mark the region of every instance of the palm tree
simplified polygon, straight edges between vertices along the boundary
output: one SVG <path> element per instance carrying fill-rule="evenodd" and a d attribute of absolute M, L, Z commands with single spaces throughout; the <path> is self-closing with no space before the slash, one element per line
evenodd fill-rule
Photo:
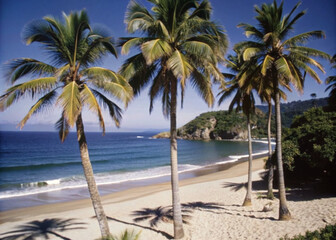
<path fill-rule="evenodd" d="M 82 111 L 85 106 L 98 116 L 100 127 L 105 133 L 105 126 L 102 112 L 99 102 L 107 109 L 114 122 L 118 127 L 121 117 L 121 109 L 104 95 L 100 90 L 127 104 L 132 97 L 133 92 L 131 87 L 123 77 L 108 69 L 95 66 L 94 64 L 100 61 L 103 56 L 107 54 L 117 55 L 112 39 L 100 29 L 95 29 L 90 26 L 88 16 L 84 10 L 76 13 L 63 14 L 64 22 L 48 15 L 42 20 L 33 22 L 24 27 L 24 40 L 28 45 L 34 42 L 40 43 L 52 61 L 50 64 L 29 58 L 14 59 L 8 63 L 7 79 L 13 86 L 7 90 L 5 94 L 0 97 L 0 109 L 3 111 L 13 103 L 29 95 L 33 98 L 42 95 L 19 124 L 21 129 L 31 116 L 42 111 L 46 108 L 50 108 L 54 104 L 62 110 L 61 117 L 56 124 L 62 143 L 66 138 L 70 128 L 76 125 L 79 146 L 83 168 L 92 202 L 103 237 L 110 235 L 106 218 L 95 181 L 89 156 L 82 117 Z M 34 79 L 13 85 L 18 81 L 25 77 L 30 77 Z"/>
<path fill-rule="evenodd" d="M 131 1 L 128 7 L 125 19 L 129 33 L 139 32 L 142 37 L 122 38 L 122 53 L 127 54 L 131 47 L 136 47 L 141 52 L 126 60 L 121 69 L 121 73 L 130 83 L 136 95 L 145 87 L 151 83 L 149 94 L 150 98 L 150 112 L 153 108 L 153 101 L 161 95 L 163 114 L 170 119 L 171 176 L 174 225 L 174 238 L 178 239 L 184 237 L 178 183 L 178 176 L 176 115 L 177 97 L 178 87 L 181 91 L 181 100 L 182 104 L 186 84 L 189 80 L 209 106 L 213 106 L 214 98 L 211 87 L 212 83 L 211 78 L 218 80 L 223 79 L 217 67 L 217 63 L 223 60 L 227 45 L 227 40 L 223 29 L 210 20 L 212 8 L 208 0 L 201 1 L 195 0 L 147 0 L 154 5 L 150 11 L 135 1 Z"/>
<path fill-rule="evenodd" d="M 268 121 L 267 125 L 268 151 L 268 159 L 267 163 L 268 171 L 268 187 L 267 198 L 270 199 L 274 199 L 273 189 L 274 167 L 275 166 L 271 160 L 272 158 L 272 151 L 271 138 L 272 132 L 271 132 L 272 110 L 272 98 L 274 101 L 274 93 L 272 92 L 274 88 L 272 86 L 272 81 L 258 81 L 260 82 L 258 83 L 263 82 L 270 85 L 259 85 L 258 90 L 259 95 L 261 102 L 266 102 L 268 106 Z M 286 94 L 281 90 L 279 90 L 282 99 L 286 100 L 287 98 Z M 284 86 L 289 90 L 290 90 L 289 86 Z"/>
<path fill-rule="evenodd" d="M 229 112 L 231 112 L 236 105 L 237 112 L 242 110 L 247 118 L 248 142 L 249 161 L 248 166 L 248 174 L 247 191 L 246 196 L 243 203 L 243 206 L 248 206 L 252 205 L 252 200 L 251 196 L 252 192 L 252 148 L 251 125 L 251 115 L 255 113 L 255 102 L 252 90 L 255 86 L 252 78 L 251 81 L 245 81 L 245 86 L 240 86 L 239 81 L 240 72 L 244 70 L 244 62 L 241 55 L 236 51 L 236 56 L 229 55 L 227 59 L 227 66 L 234 74 L 226 73 L 222 74 L 228 79 L 232 79 L 228 83 L 227 81 L 226 86 L 221 86 L 222 90 L 218 95 L 220 96 L 218 103 L 221 104 L 226 98 L 230 96 L 235 92 L 235 94 L 229 106 Z M 251 71 L 252 73 L 255 71 Z"/>
<path fill-rule="evenodd" d="M 329 108 L 334 111 L 336 111 L 336 75 L 332 75 L 334 76 L 329 76 L 326 80 L 326 84 L 329 84 L 325 91 L 329 91 L 331 89 L 328 100 Z M 332 65 L 333 64 L 332 68 L 336 68 L 336 53 L 331 60 Z"/>
<path fill-rule="evenodd" d="M 244 29 L 247 37 L 253 37 L 255 41 L 245 41 L 236 46 L 241 51 L 243 51 L 244 60 L 250 60 L 250 62 L 258 62 L 260 67 L 260 73 L 268 78 L 260 78 L 261 81 L 272 81 L 274 89 L 276 117 L 276 131 L 277 165 L 279 180 L 279 193 L 280 197 L 279 216 L 279 220 L 287 220 L 291 218 L 286 201 L 281 142 L 281 124 L 280 101 L 280 87 L 291 83 L 297 90 L 302 91 L 306 73 L 307 73 L 320 84 L 322 82 L 316 72 L 310 67 L 313 66 L 324 72 L 323 66 L 311 57 L 320 57 L 329 59 L 329 55 L 325 53 L 309 47 L 303 46 L 310 38 L 321 38 L 325 36 L 322 31 L 311 31 L 287 38 L 293 28 L 294 24 L 305 14 L 305 10 L 293 16 L 294 11 L 299 7 L 300 3 L 296 4 L 289 14 L 283 16 L 283 2 L 278 6 L 275 1 L 271 4 L 262 4 L 261 8 L 254 6 L 257 13 L 256 19 L 258 23 L 257 27 L 244 23 L 237 25 Z M 240 79 L 242 85 L 247 78 L 243 77 Z"/>

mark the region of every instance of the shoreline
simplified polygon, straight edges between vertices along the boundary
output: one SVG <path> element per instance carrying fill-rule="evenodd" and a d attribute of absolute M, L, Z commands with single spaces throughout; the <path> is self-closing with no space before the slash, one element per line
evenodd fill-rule
<path fill-rule="evenodd" d="M 288 237 L 325 227 L 326 224 L 336 224 L 336 195 L 318 195 L 306 192 L 302 189 L 287 189 L 287 204 L 293 218 L 289 221 L 278 221 L 279 199 L 270 200 L 260 197 L 266 194 L 267 187 L 261 176 L 265 171 L 263 158 L 258 158 L 253 161 L 253 178 L 252 206 L 246 207 L 241 206 L 246 194 L 245 184 L 247 180 L 247 161 L 240 162 L 229 166 L 220 166 L 216 169 L 206 169 L 196 177 L 180 180 L 180 198 L 183 209 L 189 209 L 188 223 L 184 224 L 185 240 L 198 240 L 211 239 L 215 240 L 230 239 L 263 239 L 276 240 L 287 235 Z M 6 211 L 0 213 L 0 236 L 5 238 L 21 234 L 24 228 L 25 233 L 39 237 L 45 229 L 45 224 L 56 223 L 56 225 L 50 225 L 53 231 L 60 234 L 65 239 L 98 239 L 100 235 L 99 226 L 89 198 L 85 199 Z M 141 231 L 140 239 L 151 239 L 160 240 L 173 239 L 173 227 L 172 223 L 163 219 L 159 220 L 156 226 L 151 226 L 149 221 L 154 218 L 142 221 L 135 221 L 135 217 L 146 216 L 146 211 L 153 212 L 152 218 L 157 210 L 171 208 L 171 190 L 170 182 L 146 185 L 110 194 L 102 197 L 102 201 L 112 235 L 118 235 L 127 229 L 137 233 Z M 61 225 L 57 227 L 59 221 L 71 221 L 65 228 Z M 271 211 L 263 211 L 264 206 L 271 204 Z M 35 226 L 33 228 L 26 229 L 27 224 Z M 48 235 L 54 240 L 53 235 Z M 143 216 L 141 212 L 145 212 Z"/>
<path fill-rule="evenodd" d="M 180 174 L 180 187 L 198 183 L 207 182 L 216 180 L 242 176 L 246 174 L 247 170 L 247 158 L 244 157 L 234 162 L 230 162 L 206 166 L 205 167 Z M 40 205 L 18 208 L 4 211 L 0 211 L 0 224 L 7 222 L 11 222 L 24 219 L 24 218 L 35 215 L 52 213 L 56 211 L 68 211 L 88 207 L 92 207 L 89 197 L 84 199 L 75 199 L 54 203 L 49 203 Z M 125 201 L 133 200 L 140 197 L 144 197 L 159 192 L 172 189 L 169 181 L 160 182 L 157 178 L 152 184 L 141 185 L 144 183 L 138 183 L 138 186 L 134 186 L 130 188 L 112 193 L 101 195 L 103 205 L 114 203 L 119 203 Z M 263 169 L 265 157 L 259 157 L 253 160 L 253 171 Z M 99 186 L 103 188 L 108 188 L 109 185 Z M 49 196 L 40 196 L 40 198 L 47 197 Z"/>
<path fill-rule="evenodd" d="M 12 210 L 23 208 L 46 205 L 55 203 L 59 203 L 78 200 L 82 200 L 90 197 L 89 194 L 86 183 L 84 186 L 72 187 L 41 192 L 28 194 L 20 196 L 9 197 L 0 199 L 0 213 Z M 170 173 L 162 176 L 157 176 L 141 179 L 131 180 L 114 183 L 97 184 L 100 195 L 103 196 L 118 192 L 124 191 L 128 189 L 162 183 L 170 182 Z M 230 160 L 230 157 L 218 160 L 218 162 L 212 164 L 199 167 L 195 169 L 186 170 L 179 173 L 179 179 L 182 180 L 190 178 L 198 177 L 203 175 L 225 170 L 230 167 L 241 162 L 247 161 L 246 155 L 238 156 Z M 267 156 L 267 153 L 263 152 L 255 152 L 252 156 L 256 159 Z"/>

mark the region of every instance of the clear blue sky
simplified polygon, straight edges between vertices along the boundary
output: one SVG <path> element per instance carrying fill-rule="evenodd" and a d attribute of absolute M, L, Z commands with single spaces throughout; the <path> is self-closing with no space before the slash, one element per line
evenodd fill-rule
<path fill-rule="evenodd" d="M 0 94 L 2 95 L 9 86 L 4 78 L 3 64 L 10 59 L 24 57 L 34 58 L 45 61 L 49 61 L 36 44 L 26 46 L 21 39 L 21 32 L 25 24 L 33 20 L 49 15 L 61 18 L 62 12 L 67 13 L 85 8 L 89 15 L 91 24 L 101 24 L 109 28 L 111 33 L 115 38 L 129 36 L 125 30 L 124 15 L 129 0 L 98 0 L 94 1 L 84 0 L 28 0 L 24 1 L 12 0 L 0 0 L 0 83 Z M 295 34 L 313 30 L 324 30 L 327 37 L 323 40 L 312 40 L 308 46 L 324 51 L 332 55 L 336 53 L 336 0 L 303 0 L 299 10 L 307 9 L 306 15 L 299 20 L 295 26 Z M 265 2 L 272 2 L 268 0 L 257 1 L 245 0 L 210 0 L 213 7 L 213 14 L 212 19 L 225 27 L 230 41 L 230 47 L 228 53 L 232 52 L 232 46 L 239 41 L 246 40 L 242 30 L 235 27 L 242 22 L 256 24 L 255 18 L 254 5 L 260 5 Z M 169 121 L 162 116 L 161 103 L 157 102 L 151 116 L 148 111 L 149 105 L 148 91 L 144 91 L 141 95 L 134 100 L 125 111 L 120 131 L 136 131 L 152 129 L 169 129 Z M 228 108 L 229 99 L 220 106 L 209 109 L 190 85 L 186 91 L 184 107 L 178 110 L 178 126 L 181 126 L 203 112 Z M 0 130 L 14 130 L 16 125 L 26 114 L 33 102 L 28 97 L 0 114 Z M 60 115 L 60 111 L 54 109 L 30 118 L 25 128 L 27 130 L 54 130 L 53 126 Z M 316 93 L 318 98 L 328 96 L 325 92 L 326 84 L 316 84 L 311 78 L 307 77 L 303 96 L 296 92 L 288 93 L 288 101 L 303 100 L 310 99 L 310 93 Z M 117 71 L 127 56 L 119 56 L 118 60 L 108 56 L 104 61 L 104 66 Z M 98 130 L 96 117 L 89 113 L 85 113 L 86 130 Z M 322 61 L 327 74 L 318 73 L 323 82 L 328 75 L 335 74 L 331 70 L 328 62 Z M 285 0 L 285 14 L 289 11 L 298 1 Z M 105 117 L 108 127 L 107 131 L 117 131 L 106 113 Z M 217 93 L 216 86 L 213 91 Z M 145 0 L 139 1 L 145 4 Z M 226 69 L 221 66 L 222 71 Z"/>

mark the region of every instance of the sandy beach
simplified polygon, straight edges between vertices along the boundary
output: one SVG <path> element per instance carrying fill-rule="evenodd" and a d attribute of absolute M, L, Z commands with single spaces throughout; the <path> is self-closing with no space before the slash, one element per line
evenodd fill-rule
<path fill-rule="evenodd" d="M 266 193 L 266 187 L 261 178 L 264 163 L 262 159 L 255 159 L 253 163 L 253 205 L 249 207 L 241 207 L 246 191 L 243 185 L 247 179 L 247 162 L 233 164 L 222 169 L 204 169 L 200 176 L 182 180 L 180 186 L 181 202 L 188 211 L 183 214 L 190 216 L 186 219 L 189 223 L 184 225 L 186 239 L 200 240 L 209 239 L 278 239 L 286 235 L 291 236 L 324 227 L 327 224 L 336 224 L 336 196 L 316 195 L 306 189 L 290 189 L 287 193 L 288 206 L 293 217 L 291 221 L 278 221 L 278 199 L 270 200 L 261 197 Z M 133 216 L 134 211 L 139 211 L 145 208 L 154 209 L 161 207 L 167 207 L 171 205 L 170 183 L 160 183 L 154 185 L 139 187 L 107 195 L 102 197 L 104 208 L 109 220 L 110 231 L 116 236 L 126 229 L 141 231 L 140 239 L 171 239 L 173 234 L 172 223 L 165 221 L 157 221 L 157 226 L 151 226 L 149 220 L 135 222 L 133 219 L 142 215 Z M 54 230 L 58 235 L 49 234 L 50 239 L 74 239 L 97 239 L 101 234 L 89 199 L 80 200 L 13 210 L 0 213 L 0 237 L 4 238 L 8 236 L 19 234 L 18 229 L 29 222 L 36 221 L 37 225 L 42 227 L 42 222 L 57 222 L 57 219 L 66 220 L 75 219 L 71 221 L 62 221 L 67 226 L 61 231 Z M 267 212 L 262 211 L 265 205 L 271 202 L 272 210 Z M 12 234 L 3 234 L 12 230 Z"/>

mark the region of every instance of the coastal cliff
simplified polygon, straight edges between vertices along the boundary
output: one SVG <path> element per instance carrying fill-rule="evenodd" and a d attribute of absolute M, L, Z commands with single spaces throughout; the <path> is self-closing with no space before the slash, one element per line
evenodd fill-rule
<path fill-rule="evenodd" d="M 232 112 L 230 113 L 227 111 L 214 111 L 210 112 L 204 113 L 200 115 L 180 128 L 179 128 L 177 132 L 178 138 L 182 139 L 193 140 L 220 140 L 224 139 L 237 140 L 246 140 L 247 136 L 246 117 L 241 113 Z M 256 115 L 252 117 L 252 137 L 262 137 L 266 136 L 267 126 L 266 127 L 267 120 L 265 114 L 257 108 Z M 170 136 L 169 132 L 162 132 L 152 137 L 155 138 L 169 138 Z"/>

